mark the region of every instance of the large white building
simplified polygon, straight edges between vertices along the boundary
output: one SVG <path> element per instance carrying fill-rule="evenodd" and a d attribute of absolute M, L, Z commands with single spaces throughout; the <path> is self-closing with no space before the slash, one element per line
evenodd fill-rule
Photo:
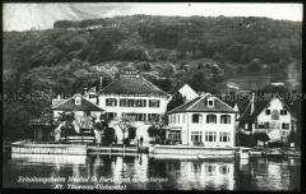
<path fill-rule="evenodd" d="M 168 138 L 174 141 L 176 141 L 184 145 L 201 145 L 205 147 L 234 147 L 235 143 L 235 130 L 237 111 L 216 97 L 210 94 L 206 94 L 196 98 L 168 112 L 169 129 Z"/>
<path fill-rule="evenodd" d="M 151 127 L 151 121 L 157 121 L 162 119 L 160 118 L 166 114 L 168 101 L 170 100 L 170 95 L 163 91 L 140 75 L 136 74 L 128 74 L 126 75 L 122 75 L 116 80 L 111 83 L 97 93 L 93 92 L 89 92 L 86 96 L 91 102 L 95 103 L 106 111 L 106 118 L 111 121 L 110 125 L 116 130 L 116 134 L 119 141 L 122 139 L 122 130 L 119 128 L 118 123 L 122 117 L 132 118 L 132 125 L 137 128 L 136 135 L 136 139 L 143 138 L 145 144 L 149 143 L 149 138 L 147 130 L 150 125 Z"/>

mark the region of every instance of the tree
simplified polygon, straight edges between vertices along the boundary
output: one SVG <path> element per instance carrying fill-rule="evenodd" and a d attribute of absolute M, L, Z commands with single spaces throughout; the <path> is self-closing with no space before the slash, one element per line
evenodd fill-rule
<path fill-rule="evenodd" d="M 257 73 L 255 72 L 260 72 L 262 68 L 260 62 L 260 60 L 258 59 L 254 59 L 248 66 L 248 68 L 249 72 L 253 72 Z"/>
<path fill-rule="evenodd" d="M 136 127 L 129 127 L 128 130 L 128 138 L 131 139 L 135 139 L 136 135 Z"/>
<path fill-rule="evenodd" d="M 270 140 L 270 139 L 266 132 L 259 132 L 261 133 L 257 132 L 259 133 L 254 133 L 253 135 L 256 140 L 264 142 L 264 146 L 266 142 Z"/>
<path fill-rule="evenodd" d="M 166 139 L 166 134 L 167 128 L 166 130 L 167 122 L 167 117 L 165 116 L 161 118 L 161 120 L 156 119 L 156 120 L 151 121 L 151 125 L 148 129 L 149 136 L 153 138 L 153 142 L 156 143 L 161 143 L 165 141 Z"/>
<path fill-rule="evenodd" d="M 109 145 L 113 143 L 115 140 L 115 129 L 107 127 L 104 131 L 104 135 L 102 139 L 102 143 L 105 145 Z"/>
<path fill-rule="evenodd" d="M 131 127 L 133 127 L 133 124 L 135 120 L 133 117 L 127 115 L 123 115 L 120 119 L 121 120 L 117 121 L 117 125 L 121 130 L 123 136 L 122 139 L 123 143 L 126 138 L 126 134 L 127 130 Z"/>
<path fill-rule="evenodd" d="M 183 104 L 184 104 L 184 100 L 182 95 L 178 92 L 176 93 L 175 93 L 172 97 L 171 101 L 168 103 L 167 107 L 167 111 L 169 111 Z"/>
<path fill-rule="evenodd" d="M 60 114 L 57 120 L 65 123 L 64 126 L 61 127 L 61 136 L 63 136 L 65 137 L 65 141 L 67 141 L 67 136 L 72 135 L 74 135 L 76 132 L 73 123 L 75 119 L 75 114 L 72 112 L 66 112 L 67 111 L 60 113 Z"/>

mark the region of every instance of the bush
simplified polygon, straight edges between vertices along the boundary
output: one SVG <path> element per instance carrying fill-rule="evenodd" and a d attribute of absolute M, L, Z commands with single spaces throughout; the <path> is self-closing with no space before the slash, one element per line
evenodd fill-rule
<path fill-rule="evenodd" d="M 136 135 L 136 128 L 134 127 L 130 127 L 128 130 L 128 138 L 131 139 L 135 139 Z"/>

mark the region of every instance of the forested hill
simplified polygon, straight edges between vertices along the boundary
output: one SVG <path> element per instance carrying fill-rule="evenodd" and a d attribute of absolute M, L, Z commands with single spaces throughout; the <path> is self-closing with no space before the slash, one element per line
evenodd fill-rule
<path fill-rule="evenodd" d="M 99 83 L 99 76 L 103 76 L 105 85 L 120 74 L 120 70 L 129 69 L 139 70 L 142 74 L 168 92 L 185 82 L 190 83 L 196 89 L 206 91 L 218 90 L 215 85 L 227 79 L 251 73 L 270 75 L 276 81 L 285 81 L 289 78 L 287 71 L 289 66 L 295 72 L 301 73 L 302 35 L 302 22 L 282 21 L 265 18 L 245 17 L 176 17 L 136 15 L 90 20 L 84 20 L 79 22 L 65 21 L 54 22 L 54 29 L 42 31 L 10 32 L 3 32 L 3 52 L 4 90 L 17 90 L 26 79 L 28 89 L 43 90 L 51 88 L 56 92 L 66 92 L 71 93 L 80 91 L 84 87 L 90 87 Z"/>

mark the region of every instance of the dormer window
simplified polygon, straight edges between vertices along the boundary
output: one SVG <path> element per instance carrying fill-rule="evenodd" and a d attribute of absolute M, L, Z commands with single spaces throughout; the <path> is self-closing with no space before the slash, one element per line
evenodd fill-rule
<path fill-rule="evenodd" d="M 214 105 L 214 99 L 213 98 L 209 98 L 208 101 L 208 107 L 213 107 Z"/>
<path fill-rule="evenodd" d="M 75 105 L 80 106 L 81 104 L 81 99 L 82 98 L 78 97 L 76 98 L 75 99 Z"/>

